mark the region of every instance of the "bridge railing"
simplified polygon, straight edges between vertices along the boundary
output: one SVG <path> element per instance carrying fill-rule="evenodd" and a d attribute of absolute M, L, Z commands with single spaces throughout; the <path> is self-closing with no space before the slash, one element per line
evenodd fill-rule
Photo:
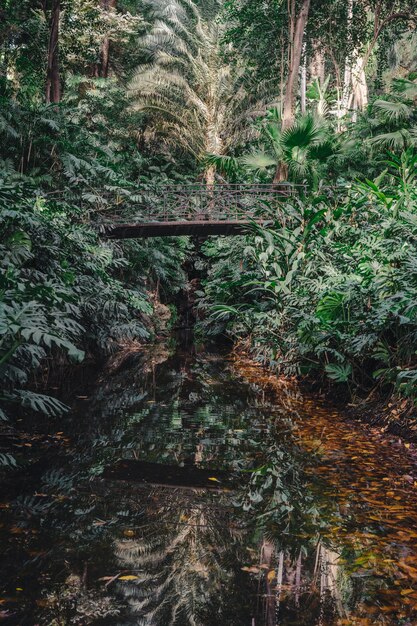
<path fill-rule="evenodd" d="M 211 186 L 200 184 L 192 185 L 173 185 L 144 189 L 135 195 L 135 202 L 128 198 L 124 201 L 119 202 L 119 216 L 126 220 L 141 222 L 204 221 L 245 221 L 270 216 L 276 206 L 294 195 L 298 195 L 303 192 L 304 187 L 284 184 L 275 185 L 267 184 L 246 185 L 240 184 L 218 184 Z M 121 216 L 121 211 L 124 203 L 128 214 Z"/>
<path fill-rule="evenodd" d="M 159 196 L 155 202 L 150 202 L 145 216 L 151 221 L 223 221 L 255 219 L 266 215 L 276 206 L 277 202 L 281 202 L 295 193 L 295 188 L 290 186 L 225 184 L 209 186 L 201 185 L 183 185 L 167 186 L 158 190 Z"/>
<path fill-rule="evenodd" d="M 189 222 L 247 221 L 251 219 L 268 219 L 279 205 L 294 196 L 303 195 L 305 186 L 284 183 L 274 184 L 216 184 L 211 186 L 199 183 L 182 185 L 160 185 L 156 186 L 146 185 L 140 188 L 116 189 L 101 194 L 74 192 L 72 202 L 78 204 L 84 208 L 91 208 L 96 217 L 101 216 L 106 223 L 110 223 Z"/>

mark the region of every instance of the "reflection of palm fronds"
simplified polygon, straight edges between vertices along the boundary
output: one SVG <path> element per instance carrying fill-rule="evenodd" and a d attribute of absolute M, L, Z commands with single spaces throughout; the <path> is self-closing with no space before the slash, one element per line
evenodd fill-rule
<path fill-rule="evenodd" d="M 142 619 L 142 623 L 168 626 L 177 624 L 195 626 L 203 622 L 205 614 L 212 602 L 216 603 L 221 592 L 221 583 L 231 578 L 231 572 L 224 567 L 223 559 L 224 555 L 232 541 L 217 510 L 211 510 L 210 507 L 191 506 L 182 509 L 173 516 L 173 507 L 167 507 L 165 511 L 159 511 L 158 517 L 164 526 L 164 532 L 158 523 L 152 536 L 137 540 L 120 540 L 116 546 L 116 553 L 122 566 L 138 572 L 139 578 L 138 584 L 122 588 L 134 613 Z"/>

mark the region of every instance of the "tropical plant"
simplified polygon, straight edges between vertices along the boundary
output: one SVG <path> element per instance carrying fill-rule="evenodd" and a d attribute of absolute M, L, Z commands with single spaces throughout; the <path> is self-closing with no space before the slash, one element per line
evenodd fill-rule
<path fill-rule="evenodd" d="M 414 358 L 416 341 L 415 278 L 416 205 L 415 180 L 416 155 L 410 150 L 398 157 L 391 155 L 387 170 L 375 182 L 367 181 L 352 190 L 349 186 L 333 200 L 325 195 L 315 195 L 305 203 L 289 202 L 271 228 L 255 226 L 253 233 L 237 241 L 230 252 L 220 244 L 207 244 L 207 253 L 214 258 L 200 306 L 211 314 L 205 325 L 213 332 L 227 332 L 250 347 L 256 357 L 283 372 L 326 376 L 332 381 L 349 384 L 352 389 L 365 389 L 375 384 L 375 379 L 391 384 L 411 395 L 415 393 L 415 373 Z M 238 264 L 231 262 L 234 257 L 240 259 Z"/>
<path fill-rule="evenodd" d="M 287 175 L 283 177 L 296 182 L 305 182 L 317 184 L 321 174 L 324 173 L 324 164 L 336 151 L 336 142 L 329 127 L 322 119 L 309 114 L 298 118 L 290 128 L 283 131 L 279 111 L 275 108 L 269 110 L 265 118 L 258 120 L 258 146 L 238 157 L 218 157 L 213 155 L 209 158 L 209 162 L 229 175 L 235 174 L 240 168 L 244 171 L 253 173 L 257 178 L 271 180 L 280 164 L 284 167 Z"/>
<path fill-rule="evenodd" d="M 161 294 L 172 295 L 185 285 L 185 276 L 180 266 L 187 255 L 188 243 L 182 238 L 172 246 L 165 239 L 154 247 L 147 242 L 111 243 L 99 237 L 103 222 L 133 210 L 135 203 L 135 187 L 126 181 L 146 160 L 139 161 L 134 140 L 119 131 L 118 117 L 123 115 L 125 101 L 120 89 L 111 81 L 96 80 L 86 85 L 84 79 L 73 79 L 67 86 L 65 98 L 59 109 L 42 105 L 21 106 L 16 102 L 5 100 L 0 128 L 3 148 L 8 154 L 7 160 L 0 161 L 0 222 L 2 231 L 0 273 L 0 362 L 4 415 L 14 416 L 23 409 L 55 416 L 66 409 L 61 402 L 33 389 L 33 373 L 45 369 L 48 362 L 81 361 L 85 353 L 98 356 L 109 355 L 125 340 L 146 341 L 156 330 L 150 319 L 155 288 Z M 106 121 L 111 117 L 113 132 L 108 131 Z M 129 159 L 129 153 L 135 152 L 137 158 Z M 129 275 L 129 288 L 123 283 Z M 96 114 L 94 121 L 90 117 L 94 110 Z M 149 183 L 151 176 L 142 178 Z"/>
<path fill-rule="evenodd" d="M 353 134 L 364 137 L 374 153 L 383 150 L 389 150 L 393 152 L 400 153 L 410 147 L 417 147 L 417 116 L 415 104 L 415 100 L 417 93 L 417 82 L 405 79 L 398 79 L 393 81 L 390 93 L 375 99 L 370 106 L 369 111 L 360 121 L 357 131 L 353 128 Z"/>
<path fill-rule="evenodd" d="M 181 148 L 201 162 L 207 154 L 226 155 L 236 144 L 248 138 L 251 133 L 250 121 L 264 109 L 266 93 L 262 94 L 262 86 L 246 84 L 244 67 L 234 68 L 223 58 L 221 50 L 221 36 L 222 26 L 217 18 L 221 3 L 217 0 L 198 4 L 190 0 L 171 0 L 167 3 L 159 0 L 152 0 L 148 3 L 152 10 L 153 26 L 149 33 L 139 40 L 139 44 L 148 62 L 139 66 L 130 83 L 130 92 L 135 110 L 146 112 L 149 118 L 147 134 L 163 140 L 164 144 Z M 209 166 L 206 170 L 206 181 L 213 183 L 214 169 Z"/>

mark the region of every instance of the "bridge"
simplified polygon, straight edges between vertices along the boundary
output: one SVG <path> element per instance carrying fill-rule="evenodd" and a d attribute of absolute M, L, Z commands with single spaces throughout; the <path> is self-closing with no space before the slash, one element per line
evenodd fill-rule
<path fill-rule="evenodd" d="M 104 226 L 105 236 L 111 239 L 119 239 L 187 235 L 201 236 L 220 235 L 236 235 L 244 233 L 250 224 L 254 222 L 262 224 L 272 220 L 279 205 L 293 195 L 298 195 L 305 187 L 286 184 L 218 184 L 210 186 L 203 184 L 150 187 L 111 198 L 108 202 L 109 208 Z"/>

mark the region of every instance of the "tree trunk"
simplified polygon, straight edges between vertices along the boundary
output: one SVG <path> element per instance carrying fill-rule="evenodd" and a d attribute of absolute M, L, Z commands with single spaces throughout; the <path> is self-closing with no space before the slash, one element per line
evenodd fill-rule
<path fill-rule="evenodd" d="M 110 38 L 106 35 L 101 45 L 100 56 L 100 63 L 99 63 L 97 75 L 102 78 L 107 78 L 109 73 L 110 47 Z M 101 7 L 104 11 L 108 11 L 115 8 L 117 0 L 101 0 Z"/>
<path fill-rule="evenodd" d="M 51 14 L 49 24 L 49 40 L 48 45 L 47 68 L 46 89 L 45 93 L 46 103 L 59 103 L 61 96 L 60 74 L 59 67 L 59 26 L 61 7 L 61 0 L 52 0 Z"/>
<path fill-rule="evenodd" d="M 353 96 L 353 109 L 363 111 L 365 110 L 368 104 L 368 89 L 365 71 L 365 62 L 364 57 L 358 56 L 355 61 L 351 76 L 352 80 Z"/>
<path fill-rule="evenodd" d="M 301 77 L 300 92 L 300 96 L 301 112 L 303 116 L 306 112 L 306 102 L 307 80 L 307 60 L 305 57 L 303 64 L 301 68 Z M 305 44 L 304 46 L 304 55 L 305 53 Z"/>
<path fill-rule="evenodd" d="M 325 60 L 323 52 L 316 44 L 314 47 L 314 53 L 313 58 L 310 65 L 310 74 L 312 79 L 318 78 L 321 85 L 323 84 L 325 79 Z"/>
<path fill-rule="evenodd" d="M 290 43 L 292 49 L 290 65 L 286 85 L 282 125 L 284 130 L 290 127 L 294 121 L 296 97 L 299 72 L 303 47 L 304 32 L 307 24 L 311 0 L 303 0 L 303 4 L 296 21 L 293 39 Z"/>
<path fill-rule="evenodd" d="M 288 180 L 288 166 L 285 162 L 281 161 L 278 165 L 275 174 L 273 181 L 274 185 L 275 184 Z"/>
<path fill-rule="evenodd" d="M 289 67 L 285 91 L 282 120 L 282 129 L 286 130 L 293 124 L 295 117 L 295 110 L 298 82 L 303 46 L 304 34 L 308 19 L 311 0 L 303 0 L 302 6 L 297 18 L 294 26 L 294 19 L 292 14 L 290 21 L 290 46 L 291 50 Z M 278 183 L 288 179 L 288 168 L 286 164 L 282 162 L 278 164 L 273 183 Z"/>
<path fill-rule="evenodd" d="M 209 165 L 211 166 L 208 166 L 204 173 L 205 182 L 208 187 L 213 186 L 215 182 L 215 174 L 216 170 L 214 165 Z"/>
<path fill-rule="evenodd" d="M 359 49 L 355 50 L 351 58 L 346 62 L 345 77 L 345 86 L 343 98 L 343 107 L 346 113 L 350 105 L 354 111 L 353 120 L 356 120 L 358 110 L 364 110 L 368 104 L 368 89 L 365 70 L 373 51 L 382 32 L 388 25 L 398 20 L 406 20 L 411 19 L 416 20 L 416 17 L 411 10 L 401 11 L 395 11 L 394 1 L 392 4 L 392 12 L 383 19 L 381 15 L 383 4 L 382 0 L 379 0 L 374 7 L 374 30 L 373 35 L 365 51 L 360 53 Z M 348 0 L 348 29 L 352 21 L 353 0 Z"/>

